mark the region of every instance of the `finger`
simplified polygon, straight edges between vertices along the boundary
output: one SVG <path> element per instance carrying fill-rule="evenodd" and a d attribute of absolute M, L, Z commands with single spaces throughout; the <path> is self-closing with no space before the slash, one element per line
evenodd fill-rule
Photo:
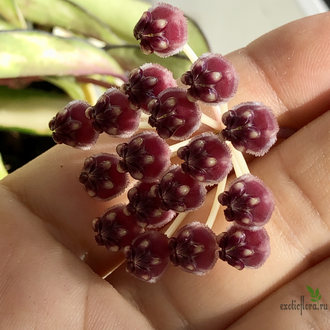
<path fill-rule="evenodd" d="M 0 224 L 1 228 L 0 251 L 0 311 L 1 329 L 128 329 L 152 329 L 146 319 L 111 286 L 94 273 L 89 267 L 74 256 L 71 252 L 56 241 L 47 231 L 42 221 L 31 210 L 21 203 L 7 190 L 0 186 Z"/>
<path fill-rule="evenodd" d="M 39 218 L 44 220 L 44 225 L 54 238 L 73 253 L 92 267 L 94 271 L 102 275 L 108 272 L 109 264 L 116 264 L 123 259 L 122 255 L 109 252 L 103 247 L 97 246 L 92 228 L 92 220 L 102 214 L 104 210 L 113 204 L 121 202 L 120 197 L 111 202 L 98 202 L 88 196 L 78 178 L 85 159 L 90 155 L 101 152 L 115 153 L 115 143 L 109 138 L 102 138 L 95 147 L 87 151 L 77 150 L 64 145 L 56 146 L 31 162 L 8 176 L 2 182 L 9 190 L 17 196 L 18 200 L 24 204 Z"/>
<path fill-rule="evenodd" d="M 247 101 L 260 101 L 271 107 L 277 115 L 280 125 L 292 127 L 298 129 L 329 109 L 330 105 L 329 93 L 330 47 L 329 41 L 330 13 L 324 13 L 299 20 L 284 26 L 263 36 L 241 50 L 232 53 L 227 56 L 238 70 L 240 77 L 238 92 L 230 103 L 232 105 Z"/>

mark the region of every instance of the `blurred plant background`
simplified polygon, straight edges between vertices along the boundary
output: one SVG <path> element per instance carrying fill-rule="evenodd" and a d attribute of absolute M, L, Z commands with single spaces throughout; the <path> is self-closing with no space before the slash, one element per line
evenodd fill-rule
<path fill-rule="evenodd" d="M 0 0 L 0 155 L 0 179 L 26 163 L 54 145 L 48 126 L 48 121 L 72 99 L 83 99 L 93 104 L 99 95 L 111 86 L 120 86 L 127 78 L 129 71 L 145 63 L 152 62 L 158 63 L 170 69 L 176 78 L 189 69 L 190 63 L 183 53 L 163 60 L 155 55 L 146 56 L 141 53 L 137 42 L 133 36 L 133 28 L 143 13 L 151 6 L 144 1 L 130 0 Z M 208 42 L 196 23 L 188 17 L 189 44 L 199 56 L 209 50 Z"/>

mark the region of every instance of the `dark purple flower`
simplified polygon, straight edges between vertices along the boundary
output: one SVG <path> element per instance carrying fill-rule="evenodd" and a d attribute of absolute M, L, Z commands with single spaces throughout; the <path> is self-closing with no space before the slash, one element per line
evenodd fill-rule
<path fill-rule="evenodd" d="M 219 195 L 218 199 L 220 204 L 227 207 L 224 212 L 227 221 L 233 221 L 238 225 L 248 228 L 260 227 L 264 225 L 269 221 L 275 206 L 274 198 L 271 191 L 262 180 L 250 174 L 246 174 L 232 181 L 227 191 L 225 191 Z"/>
<path fill-rule="evenodd" d="M 102 216 L 94 219 L 93 224 L 93 228 L 96 233 L 95 239 L 99 246 L 104 246 L 110 250 L 114 252 L 118 251 L 131 243 L 133 240 L 135 238 L 143 232 L 142 228 L 138 226 L 133 216 L 128 216 L 123 212 L 125 205 L 122 204 L 118 204 L 106 210 Z"/>
<path fill-rule="evenodd" d="M 200 56 L 196 62 L 192 64 L 191 69 L 181 76 L 181 80 L 183 84 L 190 86 L 188 89 L 188 96 L 191 101 L 199 100 L 208 104 L 215 104 L 227 102 L 234 96 L 237 90 L 239 78 L 237 73 L 234 67 L 226 58 L 219 54 L 211 53 L 206 53 Z"/>
<path fill-rule="evenodd" d="M 170 262 L 169 256 L 170 252 L 168 245 L 168 237 L 161 232 L 153 231 L 149 231 L 142 234 L 135 239 L 130 246 L 128 246 L 123 250 L 126 258 L 126 271 L 130 274 L 137 278 L 150 283 L 155 283 L 166 270 Z"/>
<path fill-rule="evenodd" d="M 101 153 L 96 155 L 90 156 L 85 160 L 83 168 L 79 177 L 79 181 L 83 184 L 89 196 L 102 201 L 106 201 L 114 198 L 123 193 L 128 184 L 128 174 L 124 173 L 118 172 L 117 167 L 119 160 L 118 156 L 113 154 Z"/>
<path fill-rule="evenodd" d="M 219 249 L 217 243 L 216 236 L 210 228 L 199 222 L 192 222 L 180 229 L 175 237 L 171 237 L 169 244 L 171 252 L 170 258 L 173 265 L 176 266 L 181 266 L 183 270 L 187 271 L 187 272 L 199 275 L 203 275 L 212 269 L 218 259 L 218 251 Z"/>
<path fill-rule="evenodd" d="M 164 139 L 168 139 L 183 140 L 187 138 L 197 130 L 200 126 L 201 112 L 199 105 L 195 102 L 190 102 L 187 97 L 187 91 L 183 89 L 174 87 L 165 90 L 159 94 L 157 99 L 152 100 L 148 105 L 151 115 L 149 118 L 149 123 L 151 126 L 156 128 L 158 134 Z"/>
<path fill-rule="evenodd" d="M 220 250 L 219 256 L 221 260 L 229 262 L 227 263 L 241 271 L 244 267 L 256 269 L 263 265 L 270 253 L 270 241 L 267 232 L 263 227 L 254 231 L 232 225 L 227 231 L 220 234 L 217 239 L 219 244 Z"/>
<path fill-rule="evenodd" d="M 149 113 L 148 107 L 148 103 L 153 99 L 157 97 L 159 93 L 168 88 L 177 86 L 176 80 L 173 77 L 172 72 L 160 65 L 155 63 L 147 63 L 138 68 L 134 69 L 130 72 L 129 79 L 128 83 L 122 85 L 121 88 L 124 93 L 128 95 L 128 98 L 132 108 L 137 109 L 141 108 L 145 112 Z"/>
<path fill-rule="evenodd" d="M 147 11 L 143 13 L 141 18 L 134 28 L 134 37 L 138 40 L 140 40 L 140 47 L 142 52 L 147 55 L 153 53 L 161 57 L 167 57 L 175 54 L 181 51 L 184 45 L 186 44 L 188 36 L 187 31 L 187 22 L 181 10 L 166 3 L 157 3 Z"/>
<path fill-rule="evenodd" d="M 86 117 L 85 113 L 86 109 L 90 107 L 90 104 L 84 101 L 76 100 L 69 103 L 60 111 L 56 115 L 49 123 L 49 127 L 52 132 L 52 136 L 55 142 L 59 144 L 64 144 L 81 149 L 90 149 L 97 141 L 99 133 L 94 130 L 92 124 L 92 120 Z"/>
<path fill-rule="evenodd" d="M 220 140 L 218 136 L 212 133 L 204 133 L 192 139 L 188 145 L 180 148 L 177 152 L 178 157 L 184 160 L 184 161 L 181 165 L 183 171 L 189 174 L 198 181 L 208 184 L 216 184 L 223 180 L 228 174 L 232 168 L 231 155 L 230 150 L 226 143 Z"/>
<path fill-rule="evenodd" d="M 163 226 L 173 219 L 176 214 L 175 212 L 171 210 L 165 211 L 161 209 L 160 200 L 151 193 L 151 188 L 158 183 L 153 182 L 151 183 L 139 182 L 132 188 L 128 192 L 128 196 L 129 202 L 125 208 L 125 213 L 133 215 L 136 219 L 138 224 L 142 227 L 153 228 L 159 228 Z"/>
<path fill-rule="evenodd" d="M 194 210 L 200 207 L 204 202 L 206 195 L 206 188 L 198 181 L 192 178 L 190 175 L 183 173 L 179 165 L 173 165 L 164 175 L 160 181 L 160 183 L 152 188 L 153 193 L 161 199 L 161 207 L 165 210 L 173 210 L 177 212 L 186 212 Z"/>
<path fill-rule="evenodd" d="M 231 142 L 235 148 L 242 152 L 246 152 L 256 156 L 263 156 L 271 147 L 276 141 L 277 135 L 279 128 L 276 118 L 271 109 L 262 103 L 254 102 L 248 102 L 237 105 L 232 109 L 223 114 L 222 120 L 226 128 L 219 133 L 222 138 Z"/>
<path fill-rule="evenodd" d="M 89 107 L 86 111 L 86 116 L 91 119 L 94 130 L 100 133 L 104 132 L 114 137 L 122 137 L 122 138 L 131 136 L 138 129 L 140 121 L 141 111 L 137 110 L 133 110 L 130 106 L 127 96 L 117 88 L 110 88 L 99 98 L 94 106 Z"/>
<path fill-rule="evenodd" d="M 170 160 L 171 152 L 167 143 L 154 132 L 149 131 L 145 131 L 132 137 L 128 143 L 119 144 L 116 149 L 117 153 L 121 158 L 118 165 L 119 172 L 129 172 L 132 177 L 138 180 L 146 182 L 152 182 L 158 179 L 166 171 L 170 164 Z"/>

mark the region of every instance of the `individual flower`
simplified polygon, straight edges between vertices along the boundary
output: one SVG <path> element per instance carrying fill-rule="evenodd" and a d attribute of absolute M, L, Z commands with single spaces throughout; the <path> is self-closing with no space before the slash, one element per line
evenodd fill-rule
<path fill-rule="evenodd" d="M 49 127 L 52 132 L 52 137 L 57 144 L 65 144 L 80 149 L 90 149 L 97 141 L 99 133 L 94 130 L 92 124 L 92 120 L 86 117 L 85 114 L 86 109 L 90 107 L 90 104 L 84 101 L 78 100 L 74 100 L 69 103 L 60 111 L 56 115 L 49 123 Z"/>
<path fill-rule="evenodd" d="M 148 106 L 150 111 L 149 124 L 153 127 L 155 127 L 158 134 L 164 139 L 184 140 L 194 133 L 200 126 L 201 112 L 200 106 L 195 102 L 190 102 L 187 96 L 187 92 L 185 89 L 173 87 L 165 90 L 158 95 L 158 98 L 151 101 Z"/>
<path fill-rule="evenodd" d="M 172 210 L 165 211 L 161 209 L 160 200 L 151 193 L 151 188 L 158 183 L 153 182 L 149 183 L 143 182 L 138 182 L 134 187 L 129 190 L 127 194 L 129 202 L 125 207 L 124 212 L 127 214 L 134 216 L 139 226 L 150 229 L 158 228 L 162 227 L 169 222 L 175 217 L 176 213 Z"/>
<path fill-rule="evenodd" d="M 155 195 L 161 199 L 161 207 L 165 210 L 173 210 L 177 212 L 186 212 L 195 210 L 203 204 L 206 196 L 206 189 L 204 185 L 187 174 L 182 172 L 180 165 L 173 165 L 164 175 L 161 179 L 159 184 L 154 186 L 151 191 Z"/>
<path fill-rule="evenodd" d="M 138 129 L 140 121 L 141 111 L 133 110 L 130 106 L 127 96 L 118 89 L 116 88 L 110 88 L 98 99 L 95 105 L 86 109 L 86 116 L 92 120 L 92 125 L 95 131 L 99 133 L 105 133 L 114 137 L 121 137 L 123 138 L 131 136 Z"/>
<path fill-rule="evenodd" d="M 248 228 L 260 227 L 266 224 L 270 219 L 275 206 L 274 198 L 271 191 L 261 179 L 250 174 L 245 174 L 232 181 L 228 189 L 219 195 L 218 199 L 221 205 L 226 206 L 224 213 L 227 221 L 232 221 L 241 226 Z"/>
<path fill-rule="evenodd" d="M 117 169 L 119 159 L 117 155 L 104 153 L 94 155 L 90 156 L 85 160 L 83 168 L 79 176 L 79 181 L 83 184 L 85 189 L 89 196 L 102 201 L 106 201 L 116 197 L 123 193 L 128 184 L 128 174 L 119 172 Z"/>
<path fill-rule="evenodd" d="M 113 206 L 105 211 L 101 217 L 95 218 L 92 224 L 94 232 L 96 232 L 95 239 L 99 246 L 104 246 L 111 251 L 116 252 L 122 249 L 133 241 L 134 238 L 143 233 L 144 230 L 139 226 L 137 224 L 134 217 L 126 215 L 123 211 L 125 206 L 124 204 L 119 204 Z"/>
<path fill-rule="evenodd" d="M 267 232 L 263 227 L 253 231 L 233 225 L 226 231 L 217 236 L 220 249 L 219 256 L 221 260 L 228 262 L 228 264 L 240 270 L 244 268 L 249 268 L 256 269 L 263 265 L 270 253 L 270 241 Z"/>
<path fill-rule="evenodd" d="M 192 101 L 199 100 L 207 104 L 215 105 L 215 104 L 227 102 L 234 96 L 237 90 L 239 79 L 238 74 L 233 66 L 226 58 L 219 54 L 211 53 L 205 53 L 196 60 L 192 65 L 190 71 L 188 71 L 181 76 L 181 82 L 186 85 L 190 86 L 188 89 L 188 98 Z"/>
<path fill-rule="evenodd" d="M 152 182 L 160 178 L 170 165 L 170 157 L 171 153 L 168 144 L 154 132 L 150 131 L 144 131 L 134 136 L 126 143 L 122 143 L 117 146 L 116 150 L 119 156 L 121 157 L 118 164 L 118 170 L 123 173 L 128 171 L 133 178 L 145 182 Z"/>
<path fill-rule="evenodd" d="M 218 258 L 218 251 L 219 249 L 217 243 L 216 236 L 210 228 L 199 222 L 193 222 L 186 225 L 179 230 L 176 236 L 170 238 L 169 244 L 171 252 L 170 257 L 171 261 L 174 266 L 181 266 L 183 270 L 193 274 L 203 275 L 210 271 L 214 266 Z"/>
<path fill-rule="evenodd" d="M 271 109 L 262 103 L 258 102 L 246 102 L 238 105 L 223 114 L 222 120 L 226 128 L 220 132 L 220 137 L 231 142 L 237 150 L 257 156 L 262 156 L 267 153 L 276 141 L 279 128 L 276 118 Z"/>
<path fill-rule="evenodd" d="M 149 113 L 148 107 L 148 103 L 153 99 L 157 97 L 159 93 L 168 88 L 177 86 L 177 83 L 173 76 L 172 72 L 160 65 L 156 63 L 146 63 L 139 68 L 133 69 L 130 73 L 129 77 L 129 81 L 121 86 L 121 90 L 128 95 L 128 97 L 130 104 L 133 109 L 137 109 L 141 108 L 144 112 Z"/>
<path fill-rule="evenodd" d="M 187 31 L 187 22 L 181 10 L 166 3 L 157 3 L 143 14 L 141 18 L 136 25 L 134 29 L 134 37 L 138 40 L 140 40 L 140 47 L 142 52 L 147 55 L 153 53 L 161 57 L 167 57 L 175 54 L 181 51 L 184 45 L 186 44 L 188 36 Z"/>
<path fill-rule="evenodd" d="M 185 161 L 181 165 L 183 172 L 187 173 L 197 180 L 206 184 L 216 184 L 223 180 L 228 174 L 232 168 L 231 155 L 229 147 L 214 134 L 212 133 L 204 133 L 194 138 L 185 146 L 178 149 L 177 156 Z"/>
<path fill-rule="evenodd" d="M 148 231 L 135 238 L 129 246 L 125 247 L 124 252 L 126 259 L 126 271 L 130 274 L 137 278 L 150 283 L 155 283 L 166 270 L 170 262 L 169 256 L 170 252 L 168 244 L 168 237 L 162 233 L 157 231 Z"/>

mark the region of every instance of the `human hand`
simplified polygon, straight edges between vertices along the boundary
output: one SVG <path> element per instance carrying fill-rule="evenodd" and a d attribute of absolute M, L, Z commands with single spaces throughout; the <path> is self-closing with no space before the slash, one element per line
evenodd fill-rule
<path fill-rule="evenodd" d="M 266 227 L 271 239 L 271 255 L 261 269 L 239 271 L 219 261 L 211 272 L 201 277 L 192 275 L 172 266 L 156 284 L 145 283 L 132 277 L 121 267 L 105 279 L 101 279 L 122 257 L 96 245 L 91 227 L 92 220 L 124 196 L 107 203 L 96 202 L 87 196 L 77 179 L 84 160 L 88 155 L 102 151 L 113 152 L 118 140 L 102 139 L 89 151 L 76 150 L 62 145 L 56 146 L 3 180 L 0 189 L 0 254 L 2 262 L 0 268 L 0 325 L 1 329 L 177 329 L 256 329 L 308 328 L 313 327 L 326 329 L 330 317 L 322 311 L 282 311 L 280 304 L 289 304 L 293 299 L 299 304 L 301 295 L 307 295 L 306 285 L 319 288 L 325 304 L 330 288 L 328 283 L 329 271 L 330 217 L 328 196 L 330 181 L 328 170 L 330 158 L 329 147 L 330 100 L 328 96 L 330 69 L 330 14 L 326 13 L 294 22 L 268 34 L 246 47 L 227 56 L 240 74 L 240 85 L 232 105 L 247 101 L 261 101 L 273 109 L 281 126 L 297 129 L 297 133 L 284 141 L 279 141 L 266 156 L 248 162 L 251 173 L 261 178 L 274 193 L 276 202 L 275 212 Z M 212 191 L 202 208 L 188 215 L 185 222 L 204 219 L 212 202 Z M 220 214 L 213 231 L 220 233 L 228 226 Z"/>

